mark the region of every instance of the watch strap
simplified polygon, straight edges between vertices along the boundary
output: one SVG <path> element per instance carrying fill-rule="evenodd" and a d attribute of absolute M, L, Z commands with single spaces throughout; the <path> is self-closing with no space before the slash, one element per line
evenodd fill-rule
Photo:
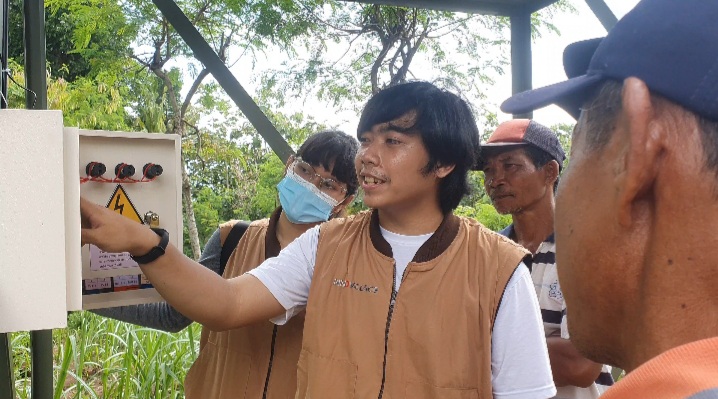
<path fill-rule="evenodd" d="M 166 230 L 159 228 L 151 228 L 151 230 L 161 237 L 161 239 L 158 245 L 153 247 L 149 252 L 143 255 L 139 256 L 135 256 L 131 255 L 132 259 L 139 264 L 146 264 L 154 261 L 161 256 L 165 254 L 166 248 L 169 242 L 169 234 Z"/>

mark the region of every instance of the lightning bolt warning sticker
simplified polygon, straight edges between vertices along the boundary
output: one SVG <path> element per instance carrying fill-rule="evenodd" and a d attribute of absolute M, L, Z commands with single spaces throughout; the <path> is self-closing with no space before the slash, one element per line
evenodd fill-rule
<path fill-rule="evenodd" d="M 94 245 L 90 245 L 90 269 L 93 271 L 101 271 L 125 268 L 138 267 L 137 263 L 133 260 L 127 252 L 119 253 L 111 253 L 103 251 Z M 142 219 L 122 186 L 118 184 L 105 207 L 132 220 L 143 223 Z M 103 292 L 102 290 L 97 292 Z"/>
<path fill-rule="evenodd" d="M 119 184 L 118 184 L 106 206 L 109 209 L 139 223 L 143 223 L 141 216 L 132 203 L 123 187 Z"/>

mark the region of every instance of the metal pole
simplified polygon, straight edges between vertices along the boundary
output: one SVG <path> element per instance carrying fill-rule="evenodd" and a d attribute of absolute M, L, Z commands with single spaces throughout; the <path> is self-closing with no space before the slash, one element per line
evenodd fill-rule
<path fill-rule="evenodd" d="M 26 107 L 30 109 L 47 110 L 46 50 L 44 0 L 24 0 L 25 70 L 27 87 L 30 91 L 26 94 Z M 33 399 L 49 399 L 53 397 L 53 363 L 52 330 L 31 331 L 31 362 L 32 372 L 31 395 Z"/>
<path fill-rule="evenodd" d="M 3 72 L 0 72 L 0 93 L 3 93 L 0 97 L 0 110 L 8 107 L 7 100 L 7 85 L 8 79 L 5 71 L 8 69 L 9 33 L 9 0 L 2 0 L 2 7 L 0 7 L 0 68 Z"/>
<path fill-rule="evenodd" d="M 515 94 L 532 89 L 532 66 L 531 43 L 531 14 L 527 12 L 520 12 L 510 15 L 511 31 L 511 57 L 512 79 L 512 93 Z M 532 118 L 532 113 L 514 115 L 514 118 Z"/>
<path fill-rule="evenodd" d="M 617 17 L 613 13 L 604 0 L 586 0 L 586 2 L 590 8 L 602 24 L 607 31 L 609 31 L 615 26 L 618 21 Z"/>
<path fill-rule="evenodd" d="M 0 109 L 7 109 L 7 79 L 6 72 L 8 65 L 8 36 L 9 26 L 8 24 L 9 0 L 2 0 L 2 5 L 0 8 L 0 91 Z M 9 336 L 7 333 L 0 333 L 0 398 L 7 398 L 14 399 L 14 388 L 12 355 Z"/>
<path fill-rule="evenodd" d="M 196 58 L 206 67 L 259 133 L 266 141 L 284 163 L 294 152 L 271 122 L 237 80 L 225 64 L 205 40 L 173 0 L 152 0 L 182 38 L 192 50 Z"/>
<path fill-rule="evenodd" d="M 14 399 L 14 391 L 12 354 L 10 350 L 10 345 L 8 333 L 2 333 L 0 336 L 0 398 L 5 398 Z"/>
<path fill-rule="evenodd" d="M 43 110 L 47 109 L 46 53 L 44 6 L 44 0 L 24 0 L 24 25 L 25 63 L 26 85 L 28 89 L 35 93 L 28 92 L 26 98 L 26 107 L 29 109 L 39 109 Z"/>

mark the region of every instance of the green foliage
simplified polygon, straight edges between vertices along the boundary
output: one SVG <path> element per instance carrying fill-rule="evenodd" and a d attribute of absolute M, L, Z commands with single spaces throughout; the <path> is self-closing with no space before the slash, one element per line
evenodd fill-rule
<path fill-rule="evenodd" d="M 127 50 L 136 33 L 135 29 L 128 24 L 119 2 L 112 0 L 50 0 L 45 2 L 46 40 L 48 68 L 55 77 L 72 82 L 81 77 L 93 78 L 100 73 L 111 71 L 113 75 L 120 76 L 125 65 Z M 23 17 L 23 0 L 11 0 L 9 16 L 9 57 L 16 60 L 19 64 L 23 63 L 24 42 Z"/>
<path fill-rule="evenodd" d="M 483 204 L 479 203 L 472 207 L 461 205 L 454 211 L 456 215 L 468 217 L 475 219 L 491 230 L 498 231 L 511 224 L 511 215 L 500 215 L 491 204 Z"/>
<path fill-rule="evenodd" d="M 179 399 L 184 397 L 183 382 L 187 371 L 197 355 L 200 331 L 200 325 L 194 324 L 176 335 L 131 325 L 98 316 L 88 312 L 76 312 L 69 315 L 67 329 L 53 331 L 55 399 L 106 398 L 148 399 L 163 398 Z M 17 397 L 21 399 L 30 397 L 31 382 L 29 333 L 14 333 L 11 338 L 13 351 L 15 388 Z"/>
<path fill-rule="evenodd" d="M 64 126 L 78 126 L 85 129 L 112 130 L 129 130 L 122 94 L 125 90 L 123 86 L 109 75 L 102 73 L 93 78 L 79 77 L 72 82 L 48 75 L 47 82 L 48 109 L 63 110 Z M 20 65 L 11 59 L 9 63 L 13 78 L 17 84 L 11 82 L 8 86 L 8 100 L 10 108 L 24 108 L 26 92 L 23 87 L 25 83 L 24 71 Z"/>
<path fill-rule="evenodd" d="M 558 124 L 551 127 L 552 130 L 557 133 L 560 142 L 565 152 L 566 158 L 563 164 L 563 170 L 567 167 L 569 162 L 571 147 L 571 141 L 574 125 L 575 124 L 569 124 L 561 123 L 563 124 Z"/>

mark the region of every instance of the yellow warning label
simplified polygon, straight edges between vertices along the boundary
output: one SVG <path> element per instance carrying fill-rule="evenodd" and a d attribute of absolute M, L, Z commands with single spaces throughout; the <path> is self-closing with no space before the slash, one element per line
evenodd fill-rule
<path fill-rule="evenodd" d="M 141 216 L 132 203 L 123 187 L 119 184 L 118 184 L 111 197 L 106 207 L 107 208 L 116 212 L 132 220 L 143 223 Z"/>

